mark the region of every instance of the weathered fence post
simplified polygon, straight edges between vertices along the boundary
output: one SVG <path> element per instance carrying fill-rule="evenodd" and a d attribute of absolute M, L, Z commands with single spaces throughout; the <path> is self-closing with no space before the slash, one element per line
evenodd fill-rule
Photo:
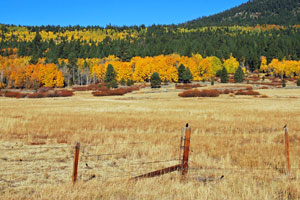
<path fill-rule="evenodd" d="M 80 143 L 78 141 L 75 147 L 74 162 L 73 166 L 73 170 L 72 181 L 74 185 L 77 179 L 78 162 L 79 158 L 80 144 Z"/>
<path fill-rule="evenodd" d="M 182 175 L 183 175 L 187 174 L 188 170 L 188 162 L 189 154 L 190 142 L 191 128 L 187 126 L 189 125 L 187 123 L 185 130 L 185 131 L 184 148 L 182 164 Z"/>
<path fill-rule="evenodd" d="M 290 164 L 289 149 L 289 138 L 287 125 L 284 126 L 285 132 L 285 145 L 286 157 L 286 161 L 287 167 L 286 165 L 287 169 L 287 174 L 290 174 Z"/>
<path fill-rule="evenodd" d="M 186 128 L 184 126 L 181 131 L 180 145 L 179 154 L 179 165 L 182 165 L 183 163 L 183 159 L 182 161 L 183 157 L 183 148 L 184 148 L 183 144 L 185 133 Z"/>

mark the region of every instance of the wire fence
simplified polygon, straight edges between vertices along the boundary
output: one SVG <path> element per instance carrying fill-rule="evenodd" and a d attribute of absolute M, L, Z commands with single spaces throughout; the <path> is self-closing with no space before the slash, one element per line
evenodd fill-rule
<path fill-rule="evenodd" d="M 94 179 L 99 180 L 109 180 L 115 178 L 131 178 L 139 176 L 151 170 L 160 170 L 158 167 L 167 166 L 173 164 L 183 164 L 181 157 L 177 158 L 171 158 L 159 160 L 147 161 L 140 159 L 124 159 L 126 154 L 121 152 L 114 152 L 114 147 L 123 145 L 132 146 L 144 144 L 146 142 L 120 142 L 118 143 L 82 144 L 79 150 L 80 154 L 79 159 L 81 176 L 80 174 L 80 180 L 87 181 Z M 8 146 L 5 148 L 0 148 L 1 153 L 16 151 L 20 151 L 27 152 L 29 155 L 25 158 L 21 158 L 19 157 L 11 159 L 5 157 L 0 158 L 6 166 L 14 165 L 18 165 L 18 168 L 14 168 L 15 172 L 10 172 L 8 168 L 4 170 L 0 170 L 0 183 L 14 184 L 18 182 L 18 179 L 14 179 L 16 177 L 28 174 L 35 174 L 39 175 L 44 173 L 49 174 L 49 173 L 62 174 L 71 174 L 74 157 L 74 146 L 66 144 L 67 145 L 57 145 L 53 146 L 39 145 L 28 147 Z M 286 167 L 253 167 L 249 168 L 243 167 L 209 167 L 197 166 L 197 163 L 192 162 L 188 168 L 190 178 L 199 178 L 200 173 L 206 172 L 223 173 L 251 173 L 264 171 L 264 173 L 278 173 L 282 174 L 286 173 Z M 49 157 L 54 154 L 43 155 L 49 151 L 59 149 L 63 150 L 63 155 L 56 154 L 54 157 Z M 52 163 L 48 166 L 44 166 L 49 160 L 53 163 L 57 162 L 65 164 L 64 166 L 54 167 Z M 180 157 L 183 150 L 190 149 L 180 144 Z M 103 148 L 101 147 L 110 148 L 108 153 L 102 153 Z M 298 171 L 300 168 L 292 166 L 291 171 Z M 182 137 L 181 143 L 191 140 L 187 140 Z M 200 179 L 206 181 L 212 180 L 214 179 Z M 191 152 L 191 155 L 198 153 L 196 152 Z M 11 177 L 13 180 L 9 180 Z"/>

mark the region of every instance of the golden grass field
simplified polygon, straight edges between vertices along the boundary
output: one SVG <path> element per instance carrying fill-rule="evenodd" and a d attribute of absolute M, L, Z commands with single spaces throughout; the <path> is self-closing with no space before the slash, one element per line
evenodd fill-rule
<path fill-rule="evenodd" d="M 74 97 L 65 98 L 23 99 L 0 98 L 0 199 L 167 199 L 300 199 L 300 125 L 300 89 L 275 89 L 255 90 L 268 96 L 268 98 L 222 95 L 216 98 L 178 98 L 178 91 L 172 85 L 167 88 L 152 90 L 147 88 L 122 96 L 112 97 L 93 97 L 90 92 L 76 92 Z M 182 177 L 177 171 L 160 177 L 143 179 L 136 181 L 129 178 L 151 171 L 178 164 L 181 129 L 188 122 L 192 129 L 189 165 L 190 169 L 186 177 Z M 290 139 L 291 174 L 286 176 L 285 164 L 284 131 L 282 127 L 288 123 Z M 72 186 L 72 174 L 74 147 L 77 140 L 82 144 L 79 157 L 78 182 Z M 224 174 L 224 179 L 208 182 L 199 181 L 199 178 L 219 177 Z M 165 162 L 147 163 L 153 161 L 167 161 Z"/>

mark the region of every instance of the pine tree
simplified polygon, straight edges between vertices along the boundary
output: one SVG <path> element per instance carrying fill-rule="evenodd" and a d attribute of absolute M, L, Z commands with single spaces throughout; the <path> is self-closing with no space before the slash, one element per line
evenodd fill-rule
<path fill-rule="evenodd" d="M 156 72 L 154 72 L 151 77 L 150 82 L 151 80 L 151 87 L 154 88 L 160 88 L 161 86 L 161 80 L 159 74 Z"/>
<path fill-rule="evenodd" d="M 241 67 L 242 66 L 239 66 L 234 75 L 234 80 L 236 83 L 240 83 L 243 82 L 244 78 L 244 73 Z"/>
<path fill-rule="evenodd" d="M 182 63 L 178 68 L 178 82 L 183 82 L 183 76 L 185 71 L 185 67 Z"/>
<path fill-rule="evenodd" d="M 188 83 L 192 81 L 191 80 L 193 79 L 193 76 L 189 68 L 187 67 L 183 75 L 183 81 L 184 83 Z"/>
<path fill-rule="evenodd" d="M 221 81 L 221 83 L 227 83 L 229 78 L 228 77 L 227 71 L 225 67 L 223 67 L 221 71 L 220 77 Z"/>
<path fill-rule="evenodd" d="M 284 78 L 282 80 L 282 87 L 286 87 L 286 82 Z"/>
<path fill-rule="evenodd" d="M 116 73 L 112 65 L 110 64 L 109 63 L 106 70 L 105 79 L 104 77 L 104 82 L 107 83 L 112 81 L 116 79 Z"/>
<path fill-rule="evenodd" d="M 126 82 L 124 78 L 123 77 L 120 81 L 120 84 L 123 86 L 127 85 L 126 84 Z"/>

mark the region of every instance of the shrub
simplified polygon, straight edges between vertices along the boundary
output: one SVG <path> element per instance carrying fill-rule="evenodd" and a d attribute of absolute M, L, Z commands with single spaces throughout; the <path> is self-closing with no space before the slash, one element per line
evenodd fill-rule
<path fill-rule="evenodd" d="M 26 93 L 20 93 L 18 94 L 17 94 L 16 98 L 24 98 L 28 96 L 28 94 Z"/>
<path fill-rule="evenodd" d="M 56 93 L 58 96 L 59 97 L 69 97 L 74 95 L 73 91 L 65 90 L 58 90 L 60 91 L 56 91 Z"/>
<path fill-rule="evenodd" d="M 282 79 L 282 87 L 286 87 L 286 83 L 285 79 Z"/>
<path fill-rule="evenodd" d="M 4 93 L 5 97 L 8 97 L 15 98 L 21 94 L 19 92 L 5 91 Z"/>
<path fill-rule="evenodd" d="M 300 86 L 300 79 L 298 79 L 297 82 L 297 86 Z"/>
<path fill-rule="evenodd" d="M 106 91 L 96 91 L 92 92 L 93 96 L 109 96 L 109 93 Z"/>
<path fill-rule="evenodd" d="M 127 90 L 123 88 L 118 88 L 120 89 L 110 90 L 109 91 L 109 95 L 123 95 L 127 93 Z"/>
<path fill-rule="evenodd" d="M 129 87 L 127 88 L 123 88 L 115 89 L 111 90 L 106 88 L 105 90 L 100 90 L 92 92 L 93 95 L 96 96 L 110 96 L 119 95 L 123 95 L 127 93 L 129 93 L 136 90 L 140 90 L 139 89 L 138 87 Z"/>
<path fill-rule="evenodd" d="M 190 89 L 200 87 L 205 87 L 199 84 L 176 84 L 175 87 L 177 89 Z"/>
<path fill-rule="evenodd" d="M 40 94 L 41 93 L 48 92 L 50 90 L 54 90 L 54 88 L 48 87 L 42 87 L 37 90 Z"/>
<path fill-rule="evenodd" d="M 101 85 L 107 85 L 105 84 L 102 83 L 102 84 L 97 85 L 99 84 L 91 84 L 86 86 L 74 87 L 72 88 L 73 92 L 78 91 L 85 91 L 96 90 L 100 87 L 99 85 L 103 86 Z"/>
<path fill-rule="evenodd" d="M 214 89 L 210 90 L 204 90 L 200 91 L 197 89 L 193 89 L 195 90 L 188 90 L 178 94 L 178 96 L 183 97 L 218 97 L 220 94 L 220 92 Z"/>
<path fill-rule="evenodd" d="M 58 92 L 53 92 L 51 93 L 46 93 L 45 92 L 44 97 L 54 98 L 52 97 L 61 97 L 56 93 Z"/>
<path fill-rule="evenodd" d="M 258 89 L 269 89 L 269 87 L 263 86 Z"/>
<path fill-rule="evenodd" d="M 134 85 L 134 81 L 129 79 L 128 79 L 126 83 L 127 86 L 130 86 Z"/>
<path fill-rule="evenodd" d="M 220 94 L 221 93 L 217 90 L 214 89 L 210 90 L 204 90 L 200 91 L 200 97 L 218 97 Z"/>
<path fill-rule="evenodd" d="M 252 90 L 254 89 L 250 86 L 246 86 L 246 88 L 244 89 L 248 90 Z"/>
<path fill-rule="evenodd" d="M 250 90 L 242 91 L 244 90 L 239 90 L 234 94 L 237 95 L 260 95 L 260 93 L 256 91 Z"/>
<path fill-rule="evenodd" d="M 229 89 L 225 89 L 223 92 L 223 94 L 226 94 L 233 93 L 233 91 Z"/>
<path fill-rule="evenodd" d="M 124 78 L 123 77 L 120 81 L 120 85 L 125 86 L 126 84 L 126 82 Z"/>
<path fill-rule="evenodd" d="M 46 96 L 44 93 L 31 93 L 33 94 L 29 94 L 28 97 L 29 98 L 42 98 Z"/>
<path fill-rule="evenodd" d="M 110 89 L 105 86 L 101 86 L 98 90 L 102 91 L 106 91 Z"/>
<path fill-rule="evenodd" d="M 260 98 L 268 98 L 268 96 L 267 95 L 264 95 L 260 96 Z"/>
<path fill-rule="evenodd" d="M 183 97 L 199 97 L 200 93 L 201 92 L 197 89 L 193 89 L 195 90 L 189 90 L 183 91 L 183 92 L 178 94 L 178 96 Z"/>
<path fill-rule="evenodd" d="M 118 88 L 118 82 L 116 80 L 112 80 L 112 81 L 107 83 L 107 88 Z"/>
<path fill-rule="evenodd" d="M 160 88 L 161 86 L 161 80 L 159 74 L 156 72 L 154 72 L 151 77 L 151 81 L 150 79 L 151 83 L 151 88 Z"/>

